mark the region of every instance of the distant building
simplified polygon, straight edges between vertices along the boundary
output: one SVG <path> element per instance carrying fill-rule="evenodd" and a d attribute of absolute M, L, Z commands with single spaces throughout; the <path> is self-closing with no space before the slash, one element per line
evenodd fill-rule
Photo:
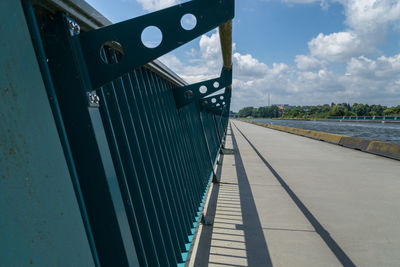
<path fill-rule="evenodd" d="M 277 106 L 280 110 L 284 110 L 286 109 L 293 108 L 293 106 L 291 106 L 288 104 L 273 104 L 273 106 Z"/>

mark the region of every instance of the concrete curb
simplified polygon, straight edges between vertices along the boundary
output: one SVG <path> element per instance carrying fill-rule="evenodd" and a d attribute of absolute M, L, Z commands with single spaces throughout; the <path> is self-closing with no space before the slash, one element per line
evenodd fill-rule
<path fill-rule="evenodd" d="M 349 148 L 357 149 L 363 151 L 365 151 L 367 148 L 370 142 L 371 141 L 366 139 L 354 137 L 343 136 L 338 144 Z"/>
<path fill-rule="evenodd" d="M 370 141 L 368 146 L 366 150 L 364 151 L 371 153 L 391 158 L 400 160 L 400 145 L 390 143 L 381 141 Z"/>
<path fill-rule="evenodd" d="M 239 120 L 241 121 L 276 130 L 306 137 L 339 145 L 345 147 L 358 150 L 369 153 L 390 158 L 400 160 L 400 145 L 398 144 L 388 142 L 372 140 L 365 139 L 356 137 L 352 137 L 329 133 L 310 130 L 301 129 L 285 126 L 275 125 L 249 121 L 243 120 Z"/>

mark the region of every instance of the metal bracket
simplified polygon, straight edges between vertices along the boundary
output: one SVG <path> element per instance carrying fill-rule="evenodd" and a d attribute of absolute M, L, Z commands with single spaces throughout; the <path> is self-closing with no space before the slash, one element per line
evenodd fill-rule
<path fill-rule="evenodd" d="M 71 36 L 75 36 L 80 34 L 80 27 L 78 23 L 76 21 L 69 17 L 66 17 L 69 28 L 70 34 Z"/>
<path fill-rule="evenodd" d="M 222 67 L 221 73 L 219 78 L 212 79 L 182 87 L 174 88 L 174 96 L 177 108 L 180 108 L 213 93 L 214 93 L 232 84 L 232 69 L 228 70 Z"/>
<path fill-rule="evenodd" d="M 221 182 L 219 182 L 216 174 L 214 173 L 213 172 L 212 183 L 214 184 L 218 184 Z"/>
<path fill-rule="evenodd" d="M 220 113 L 223 111 L 224 107 L 229 105 L 230 103 L 230 96 L 231 90 L 225 88 L 225 92 L 224 93 L 215 95 L 200 99 L 200 104 L 202 108 L 208 111 L 216 113 Z"/>
<path fill-rule="evenodd" d="M 201 214 L 201 224 L 205 225 L 206 226 L 212 226 L 213 224 L 213 222 L 209 220 L 207 220 L 204 214 Z"/>
<path fill-rule="evenodd" d="M 86 62 L 91 82 L 93 88 L 97 88 L 119 77 L 135 68 L 143 65 L 171 51 L 205 33 L 230 20 L 234 17 L 234 0 L 194 0 L 145 15 L 98 29 L 87 32 L 83 32 L 73 37 L 78 39 L 81 46 L 81 50 Z M 162 37 L 161 43 L 157 46 L 153 48 L 149 48 L 142 41 L 142 35 L 144 30 L 150 26 L 155 26 L 161 31 Z M 117 63 L 109 64 L 103 61 L 100 55 L 100 51 L 110 43 L 117 44 L 120 48 L 121 56 Z M 186 14 L 194 15 L 196 19 L 196 24 L 193 29 L 188 30 L 182 27 L 181 21 Z"/>
<path fill-rule="evenodd" d="M 87 93 L 88 99 L 88 103 L 90 108 L 91 107 L 97 108 L 101 105 L 99 104 L 100 102 L 100 98 L 97 94 L 96 91 L 91 91 L 93 92 L 89 92 Z"/>

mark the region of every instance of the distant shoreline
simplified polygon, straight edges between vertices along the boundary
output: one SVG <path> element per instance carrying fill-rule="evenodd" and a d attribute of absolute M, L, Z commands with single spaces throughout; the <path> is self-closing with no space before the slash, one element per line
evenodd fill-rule
<path fill-rule="evenodd" d="M 315 121 L 333 122 L 352 122 L 369 123 L 400 123 L 400 120 L 389 120 L 391 119 L 385 120 L 378 119 L 372 120 L 363 120 L 345 119 L 315 119 Z"/>
<path fill-rule="evenodd" d="M 371 120 L 365 119 L 357 119 L 359 120 L 353 119 L 321 119 L 303 118 L 238 118 L 241 119 L 247 120 L 260 119 L 267 119 L 285 121 L 313 121 L 332 122 L 350 122 L 369 123 L 382 123 L 380 124 L 389 123 L 400 123 L 400 120 L 384 119 L 386 120 L 378 119 Z"/>
<path fill-rule="evenodd" d="M 272 120 L 283 120 L 302 121 L 314 121 L 333 122 L 351 122 L 370 123 L 400 123 L 400 120 L 393 120 L 389 119 L 385 120 L 379 119 L 370 120 L 358 119 L 360 120 L 352 119 L 319 119 L 299 118 L 272 118 Z"/>

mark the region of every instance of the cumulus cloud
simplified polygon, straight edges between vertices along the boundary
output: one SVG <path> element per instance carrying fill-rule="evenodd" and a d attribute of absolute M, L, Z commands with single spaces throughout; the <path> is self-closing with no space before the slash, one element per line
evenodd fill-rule
<path fill-rule="evenodd" d="M 251 55 L 247 54 L 243 55 L 237 52 L 233 54 L 234 75 L 239 78 L 250 79 L 258 78 L 264 76 L 268 69 L 267 65 L 259 61 Z"/>
<path fill-rule="evenodd" d="M 304 55 L 298 55 L 295 57 L 295 61 L 298 69 L 305 70 L 310 70 L 321 69 L 324 65 L 325 64 L 323 61 L 316 58 L 312 56 Z"/>
<path fill-rule="evenodd" d="M 320 2 L 320 0 L 282 0 L 282 2 L 287 3 L 303 4 L 307 4 L 316 2 Z"/>
<path fill-rule="evenodd" d="M 162 62 L 180 75 L 184 79 L 190 83 L 193 83 L 217 77 L 222 67 L 222 58 L 219 40 L 219 35 L 218 30 L 209 35 L 202 35 L 199 41 L 199 50 L 192 49 L 185 54 L 193 59 L 188 60 L 188 63 L 184 64 L 172 53 L 165 55 L 160 58 Z"/>
<path fill-rule="evenodd" d="M 390 80 L 394 81 L 398 79 L 398 74 L 400 71 L 400 54 L 390 57 L 382 56 L 375 60 L 370 59 L 364 56 L 360 56 L 359 58 L 352 58 L 348 63 L 346 68 L 348 76 L 351 75 L 370 80 Z"/>
<path fill-rule="evenodd" d="M 199 45 L 200 50 L 201 58 L 211 71 L 215 70 L 216 68 L 220 68 L 222 65 L 222 58 L 219 38 L 219 34 L 218 29 L 216 32 L 211 34 L 211 36 L 204 35 L 200 38 Z"/>
<path fill-rule="evenodd" d="M 400 82 L 397 73 L 397 67 L 395 63 L 396 59 L 392 58 L 379 63 L 372 60 L 359 59 L 358 65 L 353 63 L 347 70 L 352 74 L 350 75 L 339 74 L 329 70 L 323 69 L 315 71 L 302 71 L 290 68 L 283 72 L 277 72 L 269 71 L 266 75 L 261 78 L 248 81 L 239 80 L 234 82 L 233 108 L 237 110 L 244 106 L 262 106 L 267 104 L 267 94 L 272 94 L 272 103 L 278 103 L 301 104 L 307 105 L 312 104 L 320 104 L 334 102 L 353 102 L 376 103 L 391 105 L 395 104 L 393 101 L 400 98 Z M 374 67 L 379 65 L 383 65 L 380 67 Z"/>
<path fill-rule="evenodd" d="M 326 35 L 320 33 L 317 37 L 312 39 L 308 44 L 311 55 L 315 57 L 332 61 L 341 61 L 346 60 L 351 57 L 361 55 L 367 53 L 371 48 L 365 45 L 356 33 L 352 32 L 339 32 Z"/>
<path fill-rule="evenodd" d="M 392 0 L 348 0 L 343 2 L 345 8 L 346 20 L 346 24 L 356 31 L 360 33 L 368 34 L 373 33 L 379 34 L 379 32 L 385 32 L 388 24 L 399 21 L 400 16 L 400 2 Z"/>
<path fill-rule="evenodd" d="M 281 2 L 291 4 L 303 4 L 320 3 L 321 8 L 325 8 L 328 7 L 328 3 L 327 0 L 281 0 Z"/>
<path fill-rule="evenodd" d="M 372 55 L 380 53 L 377 47 L 385 40 L 386 33 L 389 27 L 399 25 L 400 15 L 400 2 L 391 0 L 336 0 L 343 4 L 346 17 L 345 23 L 349 27 L 344 31 L 328 34 L 321 33 L 316 37 L 311 40 L 308 44 L 310 52 L 312 56 L 335 62 L 336 61 L 344 61 L 363 55 Z"/>
<path fill-rule="evenodd" d="M 185 64 L 177 57 L 173 54 L 170 53 L 163 56 L 158 59 L 175 72 L 182 78 L 189 83 L 194 83 L 213 78 L 217 77 L 219 73 L 220 69 L 216 68 L 208 68 L 205 60 L 197 60 L 188 64 L 186 62 Z"/>
<path fill-rule="evenodd" d="M 329 6 L 328 0 L 281 0 L 282 2 L 290 4 L 305 4 L 316 3 L 320 3 L 321 8 L 323 9 L 327 9 Z"/>
<path fill-rule="evenodd" d="M 381 56 L 375 60 L 362 56 L 350 60 L 347 64 L 345 77 L 343 79 L 348 88 L 350 88 L 358 99 L 369 101 L 373 100 L 380 102 L 394 104 L 398 102 L 396 100 L 400 99 L 400 87 L 398 74 L 400 70 L 400 54 L 390 57 Z"/>
<path fill-rule="evenodd" d="M 135 0 L 141 5 L 144 10 L 152 12 L 155 11 L 169 7 L 177 4 L 181 2 L 180 0 Z"/>
<path fill-rule="evenodd" d="M 400 23 L 400 2 L 392 0 L 331 0 L 342 2 L 345 11 L 347 28 L 342 31 L 333 33 L 320 33 L 308 42 L 309 54 L 297 55 L 294 59 L 294 65 L 277 62 L 268 64 L 258 59 L 255 55 L 234 50 L 232 58 L 234 66 L 232 109 L 237 110 L 245 106 L 263 106 L 268 104 L 268 94 L 272 95 L 272 103 L 306 104 L 320 104 L 334 102 L 352 102 L 375 103 L 394 105 L 395 100 L 400 98 L 400 54 L 392 56 L 381 56 L 377 48 L 384 38 L 389 26 Z M 190 83 L 206 80 L 217 76 L 222 66 L 222 61 L 218 30 L 209 35 L 204 35 L 200 38 L 197 49 L 191 49 L 185 54 L 189 59 L 184 63 L 173 54 L 166 55 L 161 58 L 163 62 Z M 309 0 L 281 0 L 289 3 L 302 4 L 325 1 Z M 338 63 L 344 67 L 337 69 Z"/>
<path fill-rule="evenodd" d="M 337 73 L 328 69 L 324 62 L 310 56 L 301 55 L 296 57 L 296 67 L 282 63 L 274 63 L 269 66 L 250 54 L 242 54 L 236 51 L 233 55 L 234 71 L 232 109 L 237 110 L 245 106 L 263 106 L 268 104 L 268 94 L 272 95 L 272 103 L 307 104 L 318 104 L 334 102 L 358 102 L 387 104 L 391 105 L 394 99 L 400 99 L 400 79 L 397 75 L 400 71 L 400 54 L 392 57 L 381 56 L 375 60 L 364 56 L 353 58 L 347 62 L 344 73 Z M 214 32 L 211 36 L 204 36 L 200 39 L 198 52 L 199 56 L 196 60 L 183 64 L 174 54 L 168 54 L 160 59 L 190 83 L 201 81 L 216 77 L 222 65 L 221 55 L 218 46 L 218 33 Z M 210 65 L 208 60 L 214 61 Z"/>

